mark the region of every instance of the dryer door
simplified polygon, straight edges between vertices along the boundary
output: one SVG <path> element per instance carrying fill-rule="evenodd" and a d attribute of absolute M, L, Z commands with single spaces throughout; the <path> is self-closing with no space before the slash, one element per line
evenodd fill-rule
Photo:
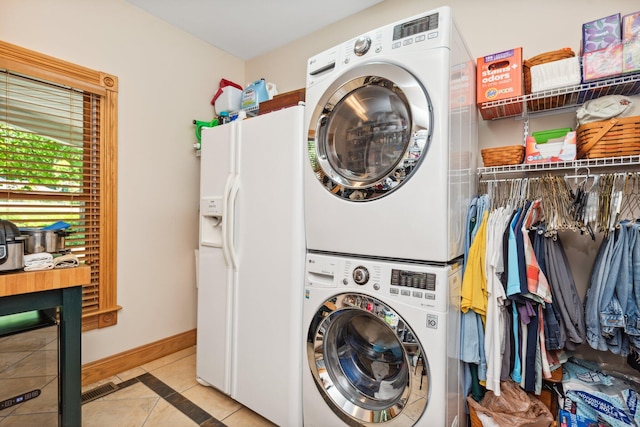
<path fill-rule="evenodd" d="M 325 302 L 317 312 L 308 337 L 313 345 L 307 347 L 311 371 L 318 389 L 335 414 L 350 425 L 357 426 L 391 422 L 390 425 L 396 426 L 413 423 L 409 417 L 398 417 L 406 406 L 411 402 L 412 410 L 422 414 L 426 406 L 429 389 L 429 371 L 427 363 L 419 372 L 410 365 L 411 355 L 424 354 L 423 349 L 412 330 L 398 313 L 376 298 L 361 294 L 346 293 L 336 296 Z"/>
<path fill-rule="evenodd" d="M 370 63 L 350 70 L 333 83 L 321 98 L 311 118 L 308 137 L 310 162 L 317 178 L 327 190 L 339 197 L 352 201 L 366 201 L 381 197 L 395 190 L 411 176 L 428 150 L 432 133 L 433 112 L 428 94 L 423 86 L 410 72 L 396 65 L 385 63 Z"/>

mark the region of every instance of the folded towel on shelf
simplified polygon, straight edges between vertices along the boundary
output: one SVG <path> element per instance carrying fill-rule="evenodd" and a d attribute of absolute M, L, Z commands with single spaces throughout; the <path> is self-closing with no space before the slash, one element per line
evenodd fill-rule
<path fill-rule="evenodd" d="M 37 263 L 33 263 L 29 265 L 25 264 L 24 271 L 32 271 L 47 270 L 55 268 L 53 262 L 39 262 Z"/>
<path fill-rule="evenodd" d="M 31 271 L 46 270 L 54 268 L 53 259 L 52 254 L 45 252 L 40 253 L 30 254 L 24 255 L 24 271 Z"/>
<path fill-rule="evenodd" d="M 67 254 L 54 258 L 53 263 L 55 269 L 68 268 L 77 267 L 79 264 L 79 260 L 75 255 L 71 254 Z"/>
<path fill-rule="evenodd" d="M 42 253 L 37 253 L 24 255 L 24 261 L 25 265 L 27 265 L 40 262 L 52 262 L 53 260 L 53 256 L 51 253 L 45 252 L 40 252 Z"/>

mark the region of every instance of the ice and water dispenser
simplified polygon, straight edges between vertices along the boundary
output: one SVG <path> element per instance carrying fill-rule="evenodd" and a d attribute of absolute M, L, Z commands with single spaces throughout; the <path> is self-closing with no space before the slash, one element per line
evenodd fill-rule
<path fill-rule="evenodd" d="M 223 197 L 202 197 L 200 204 L 200 244 L 204 246 L 217 247 L 222 247 L 223 241 L 223 231 L 224 203 Z"/>

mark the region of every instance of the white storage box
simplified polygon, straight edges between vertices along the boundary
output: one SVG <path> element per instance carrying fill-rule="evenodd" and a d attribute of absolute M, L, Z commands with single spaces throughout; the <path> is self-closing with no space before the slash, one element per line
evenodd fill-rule
<path fill-rule="evenodd" d="M 219 114 L 222 112 L 234 112 L 240 110 L 240 105 L 242 90 L 236 88 L 232 86 L 226 86 L 222 89 L 222 93 L 219 95 L 214 104 L 216 113 Z"/>
<path fill-rule="evenodd" d="M 581 83 L 580 61 L 579 57 L 572 57 L 533 66 L 530 68 L 531 78 L 531 89 L 532 93 L 565 87 L 577 85 Z"/>

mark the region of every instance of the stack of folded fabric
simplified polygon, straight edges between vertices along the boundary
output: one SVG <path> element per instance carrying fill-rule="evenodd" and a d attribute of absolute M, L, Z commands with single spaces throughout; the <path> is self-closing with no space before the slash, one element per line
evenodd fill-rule
<path fill-rule="evenodd" d="M 608 120 L 612 118 L 620 118 L 636 116 L 640 116 L 640 96 L 608 95 L 585 102 L 576 112 L 578 126 L 589 123 Z"/>
<path fill-rule="evenodd" d="M 45 252 L 30 254 L 24 255 L 24 271 L 32 271 L 53 269 L 54 267 L 53 257 L 52 254 Z"/>
<path fill-rule="evenodd" d="M 68 268 L 77 267 L 79 264 L 79 260 L 75 255 L 71 254 L 66 254 L 55 258 L 53 261 L 53 268 L 59 269 L 64 268 Z"/>

